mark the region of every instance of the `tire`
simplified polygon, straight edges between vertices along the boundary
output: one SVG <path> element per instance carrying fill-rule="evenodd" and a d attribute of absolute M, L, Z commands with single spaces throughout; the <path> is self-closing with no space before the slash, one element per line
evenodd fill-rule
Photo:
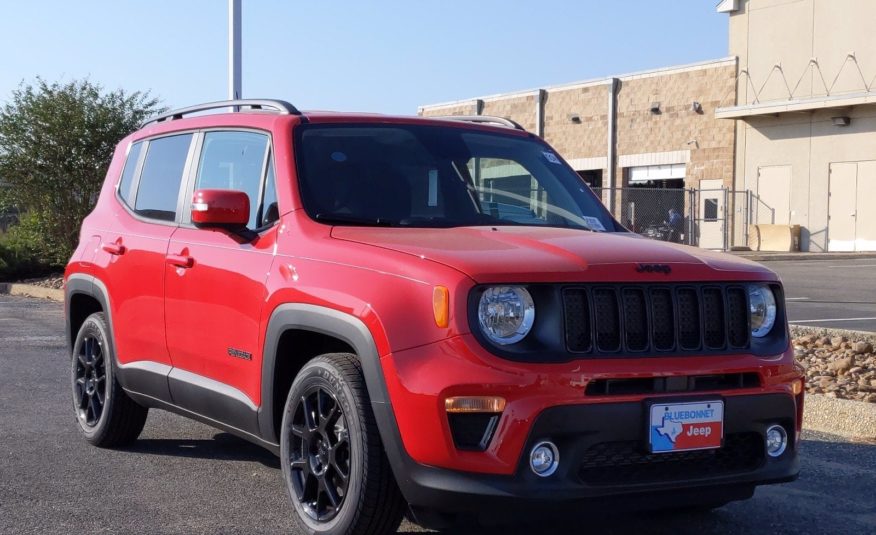
<path fill-rule="evenodd" d="M 95 446 L 105 448 L 124 446 L 136 440 L 145 425 L 148 410 L 135 402 L 124 392 L 115 375 L 115 356 L 109 343 L 109 330 L 103 313 L 95 313 L 86 318 L 77 334 L 71 357 L 71 379 L 74 413 L 80 430 L 87 441 Z"/>
<path fill-rule="evenodd" d="M 381 442 L 359 362 L 355 354 L 333 353 L 314 358 L 301 369 L 290 389 L 283 414 L 280 443 L 282 472 L 290 499 L 296 512 L 296 522 L 303 532 L 312 534 L 355 535 L 395 533 L 407 506 L 396 484 Z"/>

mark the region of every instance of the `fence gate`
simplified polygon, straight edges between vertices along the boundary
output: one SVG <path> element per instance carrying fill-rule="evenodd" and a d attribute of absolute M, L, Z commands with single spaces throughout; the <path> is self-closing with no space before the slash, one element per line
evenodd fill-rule
<path fill-rule="evenodd" d="M 696 190 L 697 204 L 696 227 L 699 231 L 698 244 L 701 248 L 724 250 L 729 249 L 728 236 L 728 190 L 722 186 L 723 180 L 701 180 L 701 189 Z"/>

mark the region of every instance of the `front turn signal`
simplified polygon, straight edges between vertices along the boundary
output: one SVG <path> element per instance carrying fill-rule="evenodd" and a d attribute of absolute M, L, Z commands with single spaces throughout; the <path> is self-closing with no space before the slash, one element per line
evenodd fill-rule
<path fill-rule="evenodd" d="M 507 401 L 503 397 L 485 396 L 464 396 L 462 397 L 456 397 L 446 398 L 445 403 L 446 412 L 451 413 L 499 413 L 503 412 Z"/>
<path fill-rule="evenodd" d="M 432 301 L 434 318 L 436 325 L 441 328 L 447 328 L 449 325 L 449 290 L 443 286 L 435 286 L 433 290 L 433 297 Z"/>

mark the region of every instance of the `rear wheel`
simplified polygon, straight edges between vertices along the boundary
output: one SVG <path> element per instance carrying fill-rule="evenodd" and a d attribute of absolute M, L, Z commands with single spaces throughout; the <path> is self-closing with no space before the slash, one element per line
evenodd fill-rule
<path fill-rule="evenodd" d="M 123 446 L 137 439 L 145 424 L 148 410 L 129 398 L 115 378 L 115 359 L 109 343 L 109 330 L 103 313 L 94 313 L 84 321 L 74 343 L 71 365 L 72 393 L 74 413 L 81 432 L 90 443 L 99 447 L 112 447 Z"/>
<path fill-rule="evenodd" d="M 292 384 L 285 407 L 281 429 L 281 454 L 283 474 L 299 525 L 308 534 L 379 534 L 396 532 L 406 506 L 394 480 L 380 439 L 359 363 L 354 354 L 334 353 L 317 357 L 304 366 Z"/>

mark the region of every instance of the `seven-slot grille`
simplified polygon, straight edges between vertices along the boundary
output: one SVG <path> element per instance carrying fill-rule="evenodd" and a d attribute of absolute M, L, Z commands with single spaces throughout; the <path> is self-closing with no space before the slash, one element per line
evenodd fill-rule
<path fill-rule="evenodd" d="M 601 285 L 568 287 L 563 291 L 566 346 L 570 352 L 606 355 L 629 353 L 644 354 L 733 351 L 748 348 L 750 334 L 747 298 L 744 287 L 737 285 L 708 284 L 704 285 Z"/>

